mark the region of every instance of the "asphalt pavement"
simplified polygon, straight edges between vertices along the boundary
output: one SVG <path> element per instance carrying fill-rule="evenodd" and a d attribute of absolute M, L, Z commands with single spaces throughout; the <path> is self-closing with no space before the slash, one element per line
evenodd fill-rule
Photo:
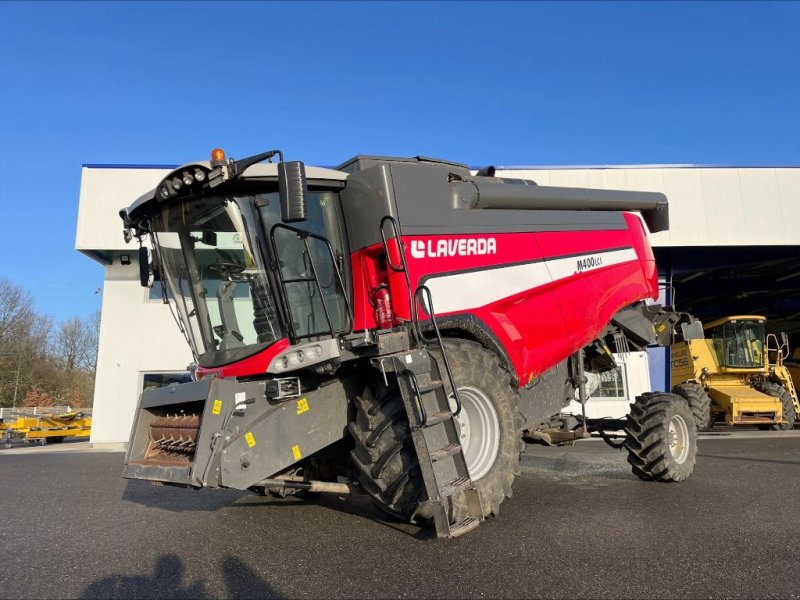
<path fill-rule="evenodd" d="M 528 447 L 512 500 L 503 504 L 501 516 L 456 540 L 437 540 L 426 530 L 388 520 L 365 497 L 320 496 L 310 501 L 272 499 L 230 490 L 188 490 L 121 479 L 122 452 L 85 452 L 86 444 L 64 444 L 59 447 L 0 450 L 2 498 L 0 598 L 294 597 L 599 598 L 800 598 L 800 495 L 800 432 L 756 432 L 752 435 L 720 434 L 702 437 L 695 475 L 683 484 L 644 483 L 630 474 L 624 454 L 594 440 L 569 448 Z"/>

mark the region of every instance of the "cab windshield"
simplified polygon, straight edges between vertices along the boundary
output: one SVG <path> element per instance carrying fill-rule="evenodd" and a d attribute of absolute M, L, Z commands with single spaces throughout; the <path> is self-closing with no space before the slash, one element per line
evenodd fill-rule
<path fill-rule="evenodd" d="M 200 365 L 206 367 L 230 363 L 255 353 L 283 337 L 265 266 L 261 254 L 255 246 L 258 217 L 251 202 L 234 198 L 211 197 L 190 199 L 166 207 L 150 220 L 160 261 L 161 278 L 165 280 L 173 298 L 186 334 Z"/>
<path fill-rule="evenodd" d="M 764 350 L 765 328 L 763 321 L 734 320 L 714 328 L 709 333 L 720 365 L 735 368 L 759 368 L 764 367 Z"/>

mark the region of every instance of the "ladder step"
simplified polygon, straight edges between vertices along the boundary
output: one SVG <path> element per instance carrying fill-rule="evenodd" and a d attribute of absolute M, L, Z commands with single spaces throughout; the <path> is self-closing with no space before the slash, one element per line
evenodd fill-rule
<path fill-rule="evenodd" d="M 461 451 L 462 446 L 458 443 L 451 443 L 446 446 L 435 451 L 431 453 L 431 460 L 434 462 L 456 454 Z"/>
<path fill-rule="evenodd" d="M 430 382 L 423 384 L 419 385 L 419 392 L 420 394 L 428 392 L 433 390 L 438 389 L 443 387 L 443 382 L 440 380 L 431 380 Z"/>
<path fill-rule="evenodd" d="M 480 519 L 473 517 L 467 517 L 461 521 L 450 526 L 449 532 L 451 537 L 457 537 L 474 529 L 480 524 Z"/>
<path fill-rule="evenodd" d="M 470 478 L 466 477 L 459 477 L 441 486 L 440 491 L 441 496 L 444 497 L 453 496 L 457 494 L 461 491 L 469 488 L 472 486 L 472 482 Z"/>
<path fill-rule="evenodd" d="M 425 424 L 426 427 L 432 426 L 445 421 L 454 417 L 452 413 L 449 409 L 444 411 L 428 416 L 427 420 Z"/>

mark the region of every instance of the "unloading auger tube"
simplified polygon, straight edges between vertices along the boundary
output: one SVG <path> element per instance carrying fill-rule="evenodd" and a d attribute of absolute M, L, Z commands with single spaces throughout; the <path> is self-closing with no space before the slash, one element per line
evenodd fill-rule
<path fill-rule="evenodd" d="M 274 150 L 235 162 L 216 149 L 209 160 L 175 168 L 152 190 L 121 211 L 127 240 L 138 238 L 142 285 L 151 285 L 156 276 L 195 357 L 192 382 L 142 392 L 126 456 L 124 476 L 171 485 L 230 488 L 283 495 L 298 492 L 367 492 L 387 512 L 418 523 L 433 522 L 439 537 L 463 535 L 500 509 L 519 471 L 522 436 L 577 436 L 560 415 L 582 384 L 582 370 L 596 373 L 615 368 L 613 353 L 669 342 L 677 317 L 670 309 L 647 303 L 659 297 L 658 276 L 646 229 L 661 231 L 668 227 L 667 198 L 657 193 L 546 187 L 527 181 L 492 177 L 493 168 L 473 176 L 465 165 L 436 159 L 358 156 L 331 170 L 286 161 Z M 695 450 L 680 398 L 660 394 L 636 400 L 626 445 L 634 473 L 643 478 L 677 481 L 691 471 Z M 666 451 L 680 469 L 664 472 Z M 659 439 L 649 439 L 657 422 Z"/>
<path fill-rule="evenodd" d="M 451 185 L 454 205 L 467 207 L 473 209 L 530 210 L 640 211 L 651 233 L 669 230 L 669 215 L 667 198 L 664 194 L 656 192 L 647 192 L 540 186 L 531 181 L 513 179 L 501 180 L 490 177 L 453 178 Z"/>

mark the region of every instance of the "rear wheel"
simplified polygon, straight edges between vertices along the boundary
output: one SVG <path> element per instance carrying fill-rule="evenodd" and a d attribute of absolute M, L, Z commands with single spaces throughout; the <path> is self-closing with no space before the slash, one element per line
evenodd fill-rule
<path fill-rule="evenodd" d="M 782 406 L 783 422 L 771 426 L 771 430 L 789 430 L 793 429 L 796 418 L 796 413 L 793 401 L 791 395 L 784 386 L 771 382 L 765 382 L 755 386 L 757 390 L 772 397 L 779 398 Z"/>
<path fill-rule="evenodd" d="M 694 424 L 694 417 L 686 400 L 675 394 L 659 392 L 641 394 L 636 400 L 627 418 L 625 447 L 628 451 L 628 461 L 631 465 L 633 473 L 641 479 L 652 481 L 683 481 L 691 475 L 695 462 L 697 447 L 697 430 Z"/>
<path fill-rule="evenodd" d="M 692 412 L 696 426 L 699 431 L 709 431 L 713 426 L 714 419 L 711 410 L 711 399 L 707 392 L 698 384 L 694 382 L 687 382 L 678 385 L 673 388 L 672 393 L 682 397 L 687 401 Z"/>

